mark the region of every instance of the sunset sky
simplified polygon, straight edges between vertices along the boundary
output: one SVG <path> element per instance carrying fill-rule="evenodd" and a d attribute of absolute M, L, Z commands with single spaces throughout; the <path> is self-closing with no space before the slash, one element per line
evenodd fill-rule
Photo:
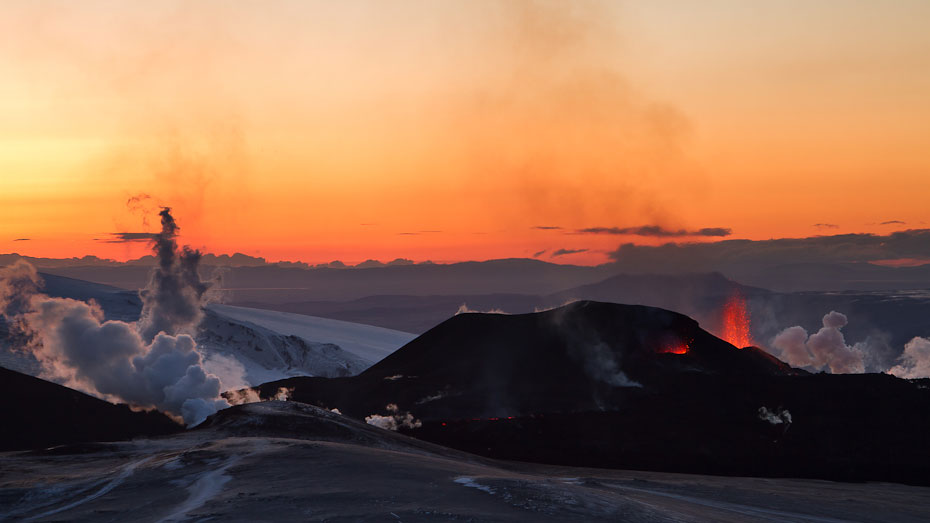
<path fill-rule="evenodd" d="M 727 238 L 759 239 L 930 228 L 930 1 L 722 1 L 577 2 L 465 1 L 42 2 L 7 0 L 0 4 L 0 251 L 38 256 L 135 258 L 148 252 L 145 243 L 116 242 L 113 233 L 156 231 L 158 205 L 170 205 L 181 227 L 181 241 L 217 254 L 236 252 L 310 263 L 405 258 L 440 261 L 518 257 L 582 264 L 602 263 L 619 244 L 709 240 Z M 640 226 L 654 226 L 683 236 L 634 235 Z"/>

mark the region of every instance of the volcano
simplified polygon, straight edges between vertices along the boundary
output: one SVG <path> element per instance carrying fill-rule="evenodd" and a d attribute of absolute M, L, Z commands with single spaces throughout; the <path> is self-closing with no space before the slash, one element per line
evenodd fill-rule
<path fill-rule="evenodd" d="M 924 385 L 886 375 L 813 375 L 786 365 L 756 347 L 738 348 L 708 333 L 689 317 L 659 308 L 584 301 L 548 311 L 521 315 L 463 313 L 433 328 L 356 377 L 340 378 L 295 378 L 268 383 L 258 388 L 261 397 L 272 397 L 284 386 L 293 400 L 335 409 L 358 419 L 393 417 L 402 432 L 431 442 L 492 457 L 553 464 L 745 475 L 814 477 L 851 480 L 877 479 L 926 484 L 930 453 L 924 443 L 930 432 L 930 421 L 920 413 L 930 410 L 930 391 Z"/>
<path fill-rule="evenodd" d="M 470 313 L 457 315 L 425 333 L 353 379 L 339 380 L 299 378 L 277 381 L 261 386 L 261 393 L 273 394 L 281 387 L 294 388 L 293 399 L 315 403 L 329 403 L 357 416 L 367 415 L 392 403 L 425 419 L 510 417 L 541 413 L 601 411 L 618 408 L 634 397 L 648 396 L 674 383 L 679 376 L 693 373 L 721 377 L 798 375 L 806 372 L 794 369 L 756 348 L 741 351 L 701 329 L 698 323 L 686 316 L 659 308 L 584 301 L 539 313 L 516 315 Z"/>

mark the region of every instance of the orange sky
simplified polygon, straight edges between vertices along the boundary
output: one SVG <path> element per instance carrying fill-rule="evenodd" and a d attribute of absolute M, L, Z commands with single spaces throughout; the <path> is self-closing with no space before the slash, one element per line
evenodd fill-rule
<path fill-rule="evenodd" d="M 156 205 L 171 205 L 182 228 L 182 241 L 213 252 L 236 252 L 310 262 L 405 258 L 442 261 L 540 255 L 543 260 L 599 264 L 619 243 L 656 241 L 641 237 L 568 233 L 584 228 L 659 225 L 672 229 L 731 228 L 734 238 L 764 238 L 928 227 L 930 186 L 930 45 L 929 2 L 683 2 L 354 1 L 340 2 L 11 2 L 0 3 L 0 252 L 62 257 L 89 254 L 123 259 L 145 254 L 145 245 L 101 242 L 112 232 L 154 231 Z M 127 199 L 142 193 L 152 196 L 140 207 L 128 208 Z M 552 258 L 556 249 L 587 251 Z"/>

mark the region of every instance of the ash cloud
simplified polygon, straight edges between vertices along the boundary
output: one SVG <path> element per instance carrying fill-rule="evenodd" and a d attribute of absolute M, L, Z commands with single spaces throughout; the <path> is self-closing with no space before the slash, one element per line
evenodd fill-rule
<path fill-rule="evenodd" d="M 197 275 L 198 253 L 185 248 L 179 255 L 174 239 L 178 229 L 168 208 L 161 212 L 163 228 L 154 246 L 160 262 L 147 288 L 140 292 L 143 300 L 142 314 L 138 322 L 104 321 L 103 312 L 96 303 L 64 298 L 53 298 L 38 292 L 40 280 L 33 267 L 24 261 L 0 271 L 0 302 L 4 316 L 18 324 L 31 339 L 28 348 L 42 365 L 43 376 L 73 388 L 111 400 L 124 402 L 139 408 L 155 408 L 181 419 L 190 426 L 198 424 L 211 414 L 230 405 L 220 394 L 222 384 L 219 378 L 204 369 L 204 359 L 191 335 L 202 316 L 202 300 L 208 287 Z"/>
<path fill-rule="evenodd" d="M 653 225 L 645 225 L 636 227 L 595 227 L 580 229 L 574 232 L 577 234 L 596 234 L 627 235 L 651 237 L 722 237 L 731 235 L 733 231 L 729 228 L 715 227 L 703 228 L 695 230 L 679 229 L 668 229 L 661 226 Z"/>

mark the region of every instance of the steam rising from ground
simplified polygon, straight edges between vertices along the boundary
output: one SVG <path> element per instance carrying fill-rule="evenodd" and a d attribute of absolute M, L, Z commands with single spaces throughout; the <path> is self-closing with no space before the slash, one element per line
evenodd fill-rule
<path fill-rule="evenodd" d="M 793 421 L 790 412 L 786 409 L 778 409 L 774 411 L 770 410 L 767 407 L 763 406 L 758 409 L 758 415 L 759 419 L 767 422 L 773 425 L 781 424 L 790 425 Z"/>
<path fill-rule="evenodd" d="M 204 359 L 191 335 L 201 319 L 204 296 L 209 286 L 200 280 L 196 269 L 201 253 L 185 248 L 179 255 L 175 239 L 178 228 L 167 207 L 160 212 L 162 228 L 154 243 L 159 263 L 148 286 L 140 294 L 144 305 L 139 322 L 105 321 L 103 312 L 96 303 L 63 298 L 53 298 L 37 292 L 40 280 L 33 267 L 22 261 L 0 272 L 0 311 L 31 338 L 28 348 L 42 365 L 43 376 L 78 390 L 141 408 L 156 408 L 181 419 L 190 426 L 198 424 L 211 414 L 230 405 L 220 395 L 222 384 L 219 378 L 204 370 Z"/>
<path fill-rule="evenodd" d="M 864 373 L 863 353 L 859 348 L 847 346 L 841 330 L 849 322 L 843 313 L 832 311 L 822 318 L 823 327 L 816 333 L 809 336 L 806 330 L 799 326 L 789 327 L 778 334 L 773 341 L 774 347 L 781 353 L 780 357 L 789 364 L 795 367 L 810 367 L 821 370 L 827 369 L 832 373 Z"/>
<path fill-rule="evenodd" d="M 566 321 L 566 309 L 560 309 L 552 316 L 553 320 L 566 335 L 566 340 L 569 346 L 569 354 L 583 365 L 585 370 L 591 378 L 615 387 L 642 387 L 642 384 L 632 380 L 622 371 L 619 358 L 620 352 L 613 350 L 610 345 L 606 343 L 598 337 L 595 330 L 587 328 L 583 325 Z"/>
<path fill-rule="evenodd" d="M 375 414 L 370 415 L 365 418 L 366 423 L 387 430 L 395 431 L 402 427 L 412 429 L 422 427 L 421 421 L 415 418 L 410 412 L 401 413 L 397 405 L 392 402 L 385 407 L 389 414 L 386 416 Z"/>
<path fill-rule="evenodd" d="M 905 345 L 905 349 L 896 366 L 892 367 L 888 372 L 898 377 L 911 379 L 916 378 L 926 378 L 930 377 L 930 339 L 919 337 L 915 337 Z"/>
<path fill-rule="evenodd" d="M 457 310 L 455 314 L 456 316 L 461 314 L 472 313 L 497 314 L 508 314 L 507 312 L 499 308 L 493 308 L 489 310 L 485 311 L 473 309 L 469 308 L 466 303 L 462 303 Z"/>
<path fill-rule="evenodd" d="M 139 293 L 143 303 L 143 310 L 138 325 L 139 332 L 148 343 L 160 332 L 194 334 L 194 330 L 203 317 L 202 309 L 204 296 L 209 287 L 207 283 L 201 281 L 197 269 L 202 253 L 185 246 L 179 254 L 175 239 L 179 228 L 167 207 L 160 212 L 162 230 L 155 238 L 154 249 L 158 262 L 147 287 Z"/>

